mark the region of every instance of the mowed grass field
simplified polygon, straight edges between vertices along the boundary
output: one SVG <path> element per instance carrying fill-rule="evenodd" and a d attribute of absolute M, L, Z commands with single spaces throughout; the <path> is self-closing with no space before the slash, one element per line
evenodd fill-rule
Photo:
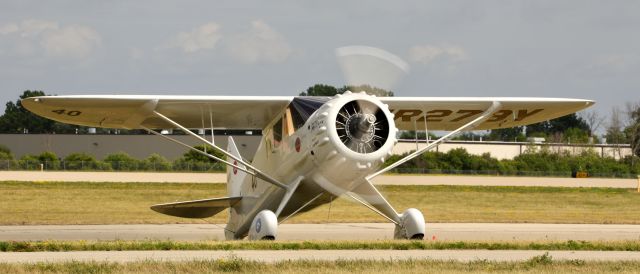
<path fill-rule="evenodd" d="M 424 213 L 427 222 L 518 222 L 555 223 L 640 224 L 640 194 L 631 189 L 593 188 L 516 187 L 449 186 L 379 186 L 381 190 L 399 212 L 410 207 L 416 207 Z M 150 183 L 98 183 L 76 182 L 0 182 L 0 225 L 50 224 L 141 224 L 226 222 L 226 211 L 208 220 L 178 218 L 163 215 L 150 210 L 148 206 L 159 203 L 226 196 L 226 184 Z M 346 198 L 339 198 L 332 203 L 295 217 L 286 222 L 291 223 L 359 222 L 387 222 L 363 206 Z"/>
<path fill-rule="evenodd" d="M 297 260 L 274 263 L 266 263 L 233 258 L 214 260 L 178 262 L 169 262 L 147 261 L 124 263 L 94 262 L 42 263 L 30 264 L 14 264 L 0 263 L 0 272 L 5 273 L 170 273 L 613 273 L 637 273 L 640 268 L 640 262 L 588 262 L 580 260 L 564 261 L 557 261 L 547 254 L 533 257 L 525 262 L 497 262 L 482 260 L 467 262 L 424 260 L 400 260 L 378 261 L 368 260 L 342 261 Z"/>
<path fill-rule="evenodd" d="M 129 241 L 125 240 L 89 241 L 85 240 L 73 241 L 49 241 L 0 241 L 0 252 L 53 252 L 86 251 L 169 250 L 547 250 L 598 251 L 640 251 L 640 241 L 636 240 L 610 241 L 481 241 L 474 242 L 468 241 L 431 241 L 397 240 L 351 241 L 338 240 L 334 241 L 247 241 L 243 240 L 233 241 L 220 241 L 216 240 L 198 241 L 147 240 Z"/>

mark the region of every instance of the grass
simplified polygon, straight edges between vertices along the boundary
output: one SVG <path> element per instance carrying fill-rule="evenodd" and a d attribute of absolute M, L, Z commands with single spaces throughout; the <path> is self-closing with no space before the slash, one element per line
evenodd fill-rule
<path fill-rule="evenodd" d="M 0 242 L 0 252 L 36 252 L 45 251 L 50 252 L 65 251 L 112 251 L 135 250 L 446 250 L 573 250 L 590 251 L 594 250 L 605 251 L 640 251 L 640 241 L 562 241 L 485 241 L 481 242 L 461 241 L 402 241 L 398 240 L 390 241 L 279 241 L 275 242 L 261 241 L 180 241 L 158 240 L 126 241 L 119 240 L 115 241 L 4 241 Z"/>
<path fill-rule="evenodd" d="M 0 263 L 0 273 L 155 273 L 324 273 L 490 273 L 607 273 L 611 272 L 622 273 L 638 273 L 640 266 L 640 262 L 623 261 L 619 262 L 588 262 L 580 260 L 562 261 L 556 261 L 546 253 L 523 262 L 499 262 L 480 260 L 469 262 L 426 260 L 391 260 L 385 261 L 363 260 L 318 261 L 314 260 L 298 260 L 273 263 L 265 263 L 240 259 L 232 257 L 224 259 L 191 261 L 182 262 L 148 261 L 125 263 L 91 262 L 41 263 L 17 264 Z"/>
<path fill-rule="evenodd" d="M 399 212 L 412 206 L 420 209 L 428 222 L 464 222 L 557 223 L 640 224 L 640 194 L 631 189 L 596 188 L 521 187 L 501 186 L 380 186 L 380 189 Z M 226 196 L 226 184 L 150 183 L 100 183 L 78 182 L 0 182 L 0 225 L 73 224 L 153 224 L 176 223 L 205 223 L 203 220 L 172 217 L 153 212 L 149 208 L 151 204 Z M 334 201 L 331 206 L 325 205 L 286 221 L 290 223 L 361 222 L 387 222 L 361 205 L 346 199 L 341 198 Z M 205 221 L 225 224 L 227 216 L 226 211 Z"/>

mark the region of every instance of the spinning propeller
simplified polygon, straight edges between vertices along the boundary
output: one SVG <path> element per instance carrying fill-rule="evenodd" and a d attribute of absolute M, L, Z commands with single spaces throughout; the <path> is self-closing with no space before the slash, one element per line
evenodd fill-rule
<path fill-rule="evenodd" d="M 353 87 L 367 85 L 383 89 L 390 91 L 397 84 L 399 80 L 409 72 L 410 66 L 404 60 L 397 56 L 382 49 L 365 46 L 347 46 L 335 49 L 337 59 L 348 86 Z M 352 92 L 359 92 L 359 90 L 352 90 Z"/>
<path fill-rule="evenodd" d="M 399 57 L 384 50 L 378 48 L 363 46 L 349 46 L 336 49 L 336 56 L 349 87 L 355 89 L 350 92 L 360 92 L 359 88 L 366 88 L 366 86 L 383 89 L 389 91 L 409 70 L 409 65 Z M 369 101 L 363 100 L 354 100 L 342 106 L 336 119 L 336 129 L 343 144 L 355 152 L 364 154 L 374 152 L 384 145 L 389 136 L 389 123 L 383 111 L 377 106 Z"/>

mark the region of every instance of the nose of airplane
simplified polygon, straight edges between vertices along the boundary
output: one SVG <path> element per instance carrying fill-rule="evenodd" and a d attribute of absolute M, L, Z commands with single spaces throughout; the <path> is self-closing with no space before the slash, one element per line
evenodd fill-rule
<path fill-rule="evenodd" d="M 315 150 L 319 171 L 315 176 L 315 180 L 325 189 L 337 195 L 351 190 L 361 179 L 374 172 L 390 157 L 393 148 L 396 143 L 396 127 L 388 107 L 375 97 L 362 93 L 352 93 L 348 92 L 327 102 L 327 109 L 323 111 L 326 126 L 320 139 L 326 140 L 323 146 Z"/>
<path fill-rule="evenodd" d="M 387 141 L 395 139 L 395 127 L 390 113 L 387 106 L 383 105 L 375 97 L 364 94 L 358 94 L 348 93 L 340 97 L 333 110 L 334 115 L 329 114 L 329 118 L 336 119 L 328 122 L 336 128 L 334 132 L 337 137 L 337 145 L 359 154 L 371 154 L 383 148 L 388 143 Z"/>

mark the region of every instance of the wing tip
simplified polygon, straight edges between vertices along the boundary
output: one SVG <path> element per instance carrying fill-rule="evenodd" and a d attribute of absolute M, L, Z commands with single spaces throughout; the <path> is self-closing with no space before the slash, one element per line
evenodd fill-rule
<path fill-rule="evenodd" d="M 42 101 L 42 97 L 41 96 L 37 96 L 35 97 L 31 97 L 20 99 L 20 104 L 28 110 L 34 113 L 35 113 L 36 107 L 36 105 Z"/>

